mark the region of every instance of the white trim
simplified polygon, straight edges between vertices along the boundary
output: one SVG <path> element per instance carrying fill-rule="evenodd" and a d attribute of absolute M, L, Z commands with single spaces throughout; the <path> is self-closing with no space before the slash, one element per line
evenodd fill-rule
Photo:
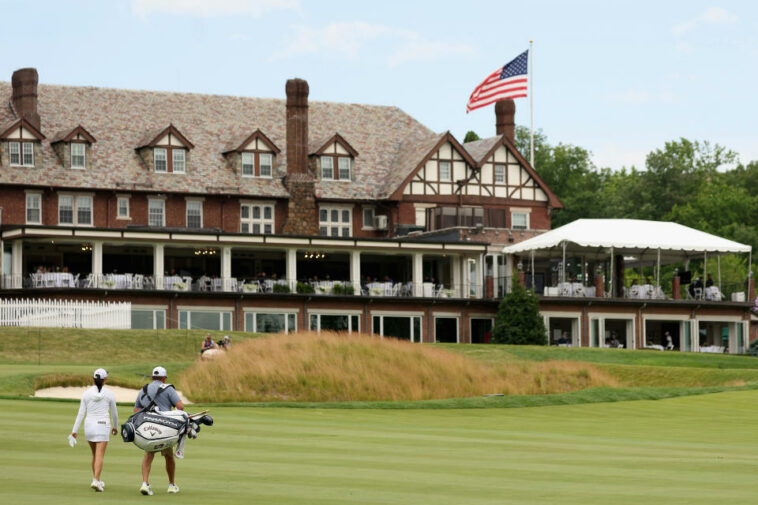
<path fill-rule="evenodd" d="M 86 144 L 79 142 L 71 142 L 70 145 L 70 152 L 69 150 L 70 158 L 70 168 L 77 170 L 82 170 L 86 169 Z M 74 146 L 82 146 L 83 150 L 82 155 L 82 161 L 83 161 L 82 165 L 74 165 Z"/>
<path fill-rule="evenodd" d="M 362 230 L 375 230 L 373 223 L 374 218 L 376 215 L 376 205 L 361 205 L 361 222 Z M 368 210 L 372 210 L 372 214 L 371 225 L 367 226 L 365 224 L 365 217 L 364 213 Z"/>
<path fill-rule="evenodd" d="M 116 219 L 125 220 L 131 220 L 130 214 L 131 206 L 130 201 L 131 195 L 117 195 L 117 214 Z M 122 200 L 126 200 L 126 215 L 120 215 L 120 203 Z"/>
<path fill-rule="evenodd" d="M 134 309 L 141 310 L 168 310 L 168 305 L 138 305 L 132 304 L 131 307 L 134 311 Z"/>
<path fill-rule="evenodd" d="M 197 204 L 199 207 L 199 214 L 200 222 L 198 227 L 193 226 L 192 228 L 203 228 L 204 206 L 204 198 L 197 198 L 185 197 L 185 224 L 187 228 L 190 228 L 190 222 L 189 224 L 190 217 L 189 212 L 192 204 Z"/>
<path fill-rule="evenodd" d="M 82 227 L 94 227 L 94 193 L 57 192 L 58 202 L 57 219 L 58 225 Z M 61 197 L 70 197 L 73 199 L 72 208 L 72 223 L 61 223 L 60 219 Z M 82 198 L 88 198 L 90 203 L 90 223 L 79 223 L 79 218 L 78 214 L 79 210 L 79 200 Z"/>
<path fill-rule="evenodd" d="M 374 311 L 372 309 L 369 313 L 370 317 L 377 316 L 402 317 L 424 317 L 425 313 L 422 311 L 406 311 L 408 312 L 397 310 L 388 311 L 386 310 L 378 310 Z"/>
<path fill-rule="evenodd" d="M 318 205 L 318 214 L 319 236 L 328 238 L 331 237 L 349 237 L 353 236 L 353 214 L 354 204 L 342 204 L 324 203 Z M 331 215 L 333 211 L 337 211 L 339 219 L 335 223 L 331 219 Z M 342 213 L 348 211 L 349 220 L 346 224 L 342 219 Z M 321 215 L 322 210 L 327 212 L 327 220 L 322 222 Z M 331 234 L 333 228 L 337 228 L 340 232 L 336 236 Z M 343 229 L 348 226 L 348 235 L 343 235 Z M 326 228 L 326 235 L 321 235 L 321 228 Z"/>
<path fill-rule="evenodd" d="M 362 315 L 363 311 L 359 309 L 357 310 L 333 309 L 309 309 L 305 312 L 309 315 L 313 314 L 326 315 Z"/>
<path fill-rule="evenodd" d="M 510 209 L 510 216 L 511 220 L 510 225 L 511 223 L 510 229 L 517 230 L 531 230 L 531 225 L 530 220 L 531 212 L 521 211 L 523 210 Z M 514 224 L 514 215 L 518 215 L 526 215 L 526 223 L 525 228 L 517 227 Z"/>
<path fill-rule="evenodd" d="M 245 308 L 243 311 L 243 331 L 250 332 L 261 333 L 257 327 L 257 314 L 270 315 L 280 315 L 284 316 L 284 329 L 285 333 L 289 333 L 293 331 L 297 331 L 298 323 L 299 309 L 272 309 L 270 310 L 262 308 Z M 247 315 L 252 315 L 253 328 L 248 329 L 247 320 Z M 294 328 L 289 328 L 289 316 L 294 315 Z"/>
<path fill-rule="evenodd" d="M 436 320 L 440 318 L 447 319 L 456 319 L 456 344 L 461 344 L 461 314 L 454 315 L 453 313 L 440 312 L 434 313 L 433 311 L 432 315 L 433 335 L 434 343 L 438 343 L 440 342 L 437 338 L 436 324 Z"/>
<path fill-rule="evenodd" d="M 166 197 L 164 196 L 162 197 L 148 197 L 148 204 L 147 211 L 148 209 L 147 218 L 147 226 L 165 226 L 166 218 L 166 214 L 165 203 Z M 161 214 L 161 224 L 152 224 L 150 217 L 150 208 L 152 202 L 160 202 Z"/>
<path fill-rule="evenodd" d="M 234 312 L 234 305 L 226 306 L 196 306 L 178 305 L 175 310 L 191 310 L 205 312 L 214 312 L 219 311 L 226 312 L 230 311 Z"/>
<path fill-rule="evenodd" d="M 276 231 L 276 206 L 274 201 L 268 200 L 240 200 L 240 233 L 259 235 L 273 235 Z M 242 212 L 243 207 L 249 207 L 248 212 L 248 217 L 243 217 Z M 254 208 L 259 207 L 259 218 L 254 218 Z M 266 208 L 270 208 L 271 214 L 271 218 L 265 218 Z M 266 225 L 270 225 L 271 228 L 270 233 L 266 233 Z M 243 231 L 243 224 L 248 225 L 248 231 Z M 258 232 L 254 231 L 256 224 L 259 228 Z"/>
<path fill-rule="evenodd" d="M 25 224 L 31 224 L 42 225 L 42 191 L 38 190 L 25 190 Z M 32 195 L 37 196 L 39 200 L 39 206 L 37 210 L 39 211 L 39 220 L 35 222 L 29 221 L 28 217 L 29 207 L 29 196 Z"/>
<path fill-rule="evenodd" d="M 186 156 L 187 152 L 186 149 L 176 148 L 171 148 L 172 156 L 172 173 L 176 173 L 185 174 L 186 172 L 186 160 L 187 160 Z M 178 153 L 181 153 L 181 164 L 182 170 L 176 170 L 176 159 Z"/>
<path fill-rule="evenodd" d="M 300 308 L 276 308 L 254 307 L 247 307 L 242 309 L 243 313 L 244 314 L 252 312 L 253 313 L 259 313 L 282 314 L 293 313 L 300 314 Z"/>
<path fill-rule="evenodd" d="M 153 147 L 153 167 L 155 173 L 168 173 L 168 149 L 164 147 Z M 165 169 L 161 170 L 158 170 L 157 165 L 157 155 L 160 150 L 163 154 L 163 160 L 165 163 Z"/>

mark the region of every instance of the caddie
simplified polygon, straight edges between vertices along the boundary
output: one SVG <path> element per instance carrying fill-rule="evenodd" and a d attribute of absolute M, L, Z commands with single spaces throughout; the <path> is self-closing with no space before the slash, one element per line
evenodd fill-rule
<path fill-rule="evenodd" d="M 167 374 L 165 367 L 157 366 L 152 371 L 152 381 L 141 389 L 135 403 L 134 412 L 138 412 L 149 407 L 152 403 L 159 411 L 169 411 L 174 407 L 179 410 L 184 410 L 184 405 L 172 384 L 166 384 Z M 169 483 L 167 493 L 178 493 L 179 489 L 175 482 L 175 460 L 172 447 L 160 451 L 165 460 Z M 142 473 L 143 481 L 140 491 L 143 495 L 153 495 L 149 482 L 149 476 L 155 453 L 146 452 L 142 462 Z"/>

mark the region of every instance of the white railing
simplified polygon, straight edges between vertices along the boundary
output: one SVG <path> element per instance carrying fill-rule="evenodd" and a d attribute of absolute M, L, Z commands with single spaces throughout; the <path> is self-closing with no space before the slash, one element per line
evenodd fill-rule
<path fill-rule="evenodd" d="M 114 303 L 59 300 L 14 299 L 0 300 L 0 326 L 64 327 L 69 328 L 126 329 L 131 329 L 131 302 Z"/>

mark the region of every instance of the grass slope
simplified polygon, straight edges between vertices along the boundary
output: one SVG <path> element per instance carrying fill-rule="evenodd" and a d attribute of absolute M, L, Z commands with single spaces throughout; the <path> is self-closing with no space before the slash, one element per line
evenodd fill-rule
<path fill-rule="evenodd" d="M 647 505 L 654 503 L 700 505 L 722 503 L 734 505 L 755 503 L 755 466 L 758 462 L 758 441 L 748 435 L 756 414 L 758 391 L 748 391 L 665 400 L 504 410 L 411 410 L 405 411 L 214 408 L 216 426 L 203 431 L 199 440 L 188 443 L 187 458 L 178 463 L 179 496 L 165 495 L 166 477 L 157 459 L 151 478 L 156 495 L 147 499 L 138 495 L 140 451 L 115 439 L 108 448 L 103 477 L 108 486 L 103 496 L 90 491 L 89 449 L 81 444 L 71 450 L 64 441 L 77 410 L 74 404 L 48 402 L 0 401 L 0 448 L 0 480 L 4 502 L 34 505 L 98 503 L 125 504 L 145 499 L 153 503 L 213 504 L 338 505 L 356 504 L 419 505 L 551 504 L 564 505 L 592 504 Z"/>

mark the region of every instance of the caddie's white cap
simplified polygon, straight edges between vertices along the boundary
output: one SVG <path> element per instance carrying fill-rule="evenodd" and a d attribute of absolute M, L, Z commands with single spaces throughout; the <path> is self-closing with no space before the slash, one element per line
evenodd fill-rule
<path fill-rule="evenodd" d="M 166 369 L 160 366 L 158 366 L 153 369 L 152 374 L 153 377 L 167 377 L 167 374 Z"/>
<path fill-rule="evenodd" d="M 106 370 L 102 368 L 99 368 L 95 370 L 93 374 L 93 378 L 98 379 L 103 379 L 107 378 L 108 374 Z"/>

